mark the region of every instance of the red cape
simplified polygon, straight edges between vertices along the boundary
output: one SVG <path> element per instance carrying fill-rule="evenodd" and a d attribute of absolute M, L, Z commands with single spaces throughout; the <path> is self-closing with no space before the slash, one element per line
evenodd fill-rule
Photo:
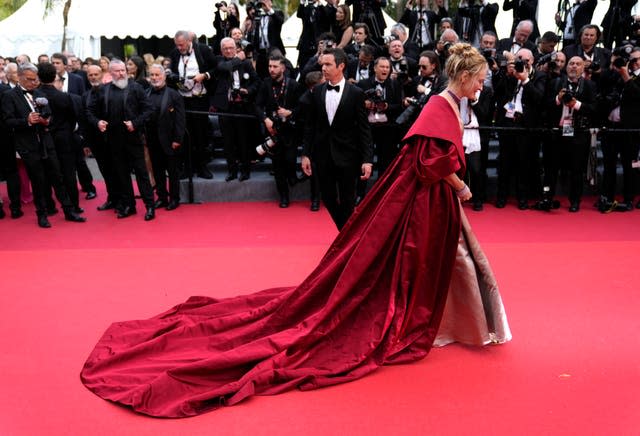
<path fill-rule="evenodd" d="M 258 293 L 221 300 L 196 296 L 164 313 L 148 320 L 121 322 L 110 325 L 82 368 L 81 379 L 88 388 L 103 398 L 131 407 L 138 412 L 160 417 L 186 417 L 238 402 L 250 396 L 273 394 L 296 387 L 304 390 L 354 380 L 384 364 L 413 361 L 424 357 L 431 348 L 439 326 L 451 278 L 461 226 L 459 202 L 452 189 L 441 178 L 464 167 L 459 123 L 455 113 L 443 98 L 434 96 L 423 110 L 398 157 L 360 205 L 314 271 L 298 287 L 269 289 Z"/>

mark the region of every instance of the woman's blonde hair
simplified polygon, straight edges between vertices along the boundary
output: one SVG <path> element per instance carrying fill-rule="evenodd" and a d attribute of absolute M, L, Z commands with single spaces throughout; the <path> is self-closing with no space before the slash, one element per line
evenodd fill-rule
<path fill-rule="evenodd" d="M 472 77 L 480 73 L 487 64 L 485 57 L 476 49 L 468 43 L 456 43 L 449 48 L 449 56 L 445 65 L 445 70 L 448 77 L 451 82 L 455 82 L 459 81 L 463 72 L 467 70 Z"/>

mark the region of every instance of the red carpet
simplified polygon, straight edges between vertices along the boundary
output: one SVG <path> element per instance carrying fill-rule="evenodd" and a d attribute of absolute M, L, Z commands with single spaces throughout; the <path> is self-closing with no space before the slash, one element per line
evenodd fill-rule
<path fill-rule="evenodd" d="M 159 211 L 156 221 L 145 224 L 142 214 L 120 221 L 110 212 L 96 212 L 97 200 L 84 203 L 89 221 L 85 224 L 66 223 L 61 215 L 51 218 L 53 229 L 37 229 L 32 207 L 26 207 L 24 219 L 0 221 L 1 250 L 0 332 L 0 434 L 5 435 L 230 435 L 321 435 L 347 433 L 353 435 L 489 434 L 494 435 L 636 435 L 640 416 L 640 323 L 638 319 L 640 271 L 640 212 L 601 215 L 586 206 L 579 214 L 570 214 L 564 209 L 548 214 L 531 211 L 522 212 L 511 206 L 499 211 L 490 206 L 482 213 L 467 212 L 497 275 L 514 336 L 510 344 L 480 349 L 452 345 L 436 350 L 417 364 L 387 367 L 357 382 L 310 392 L 293 392 L 271 397 L 257 397 L 239 405 L 189 419 L 163 420 L 140 416 L 100 399 L 84 388 L 77 375 L 92 346 L 112 321 L 150 317 L 196 294 L 222 297 L 300 282 L 315 265 L 336 233 L 325 210 L 311 214 L 306 203 L 295 203 L 286 211 L 271 203 L 250 203 L 185 205 L 172 212 Z"/>

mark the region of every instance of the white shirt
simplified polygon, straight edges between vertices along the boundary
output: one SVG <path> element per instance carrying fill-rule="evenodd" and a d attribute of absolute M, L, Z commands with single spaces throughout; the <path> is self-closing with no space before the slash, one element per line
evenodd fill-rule
<path fill-rule="evenodd" d="M 66 70 L 62 76 L 63 80 L 63 83 L 62 92 L 68 93 L 69 81 L 69 75 L 67 71 Z"/>
<path fill-rule="evenodd" d="M 179 91 L 182 96 L 189 97 L 206 94 L 206 88 L 204 87 L 202 82 L 197 83 L 192 79 L 187 78 L 189 77 L 193 77 L 200 74 L 199 66 L 195 54 L 194 48 L 192 47 L 188 55 L 181 55 L 179 61 L 178 69 L 180 78 L 185 78 L 184 84 L 184 88 L 180 89 Z"/>
<path fill-rule="evenodd" d="M 343 93 L 346 82 L 346 79 L 343 77 L 341 81 L 336 84 L 331 84 L 333 86 L 339 86 L 340 88 L 338 92 L 334 90 L 328 90 L 327 88 L 325 99 L 325 104 L 328 120 L 330 126 L 332 124 Z"/>

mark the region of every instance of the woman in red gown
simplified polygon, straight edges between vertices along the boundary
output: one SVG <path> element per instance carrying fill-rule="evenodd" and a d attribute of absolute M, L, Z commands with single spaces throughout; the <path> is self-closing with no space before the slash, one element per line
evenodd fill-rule
<path fill-rule="evenodd" d="M 493 275 L 463 215 L 460 202 L 472 197 L 462 178 L 465 166 L 458 103 L 460 97 L 472 98 L 481 89 L 486 72 L 485 58 L 468 44 L 456 44 L 446 67 L 450 82 L 446 91 L 430 100 L 404 140 L 405 145 L 395 161 L 370 192 L 333 243 L 315 270 L 298 287 L 270 289 L 249 295 L 219 300 L 196 296 L 166 312 L 148 320 L 113 323 L 103 335 L 83 367 L 81 379 L 87 387 L 102 398 L 131 407 L 137 412 L 160 417 L 184 417 L 199 414 L 224 405 L 233 405 L 250 396 L 274 394 L 296 387 L 305 390 L 345 382 L 362 377 L 382 365 L 414 361 L 425 357 L 432 346 L 457 341 L 479 345 L 504 342 L 511 338 L 503 307 Z"/>

